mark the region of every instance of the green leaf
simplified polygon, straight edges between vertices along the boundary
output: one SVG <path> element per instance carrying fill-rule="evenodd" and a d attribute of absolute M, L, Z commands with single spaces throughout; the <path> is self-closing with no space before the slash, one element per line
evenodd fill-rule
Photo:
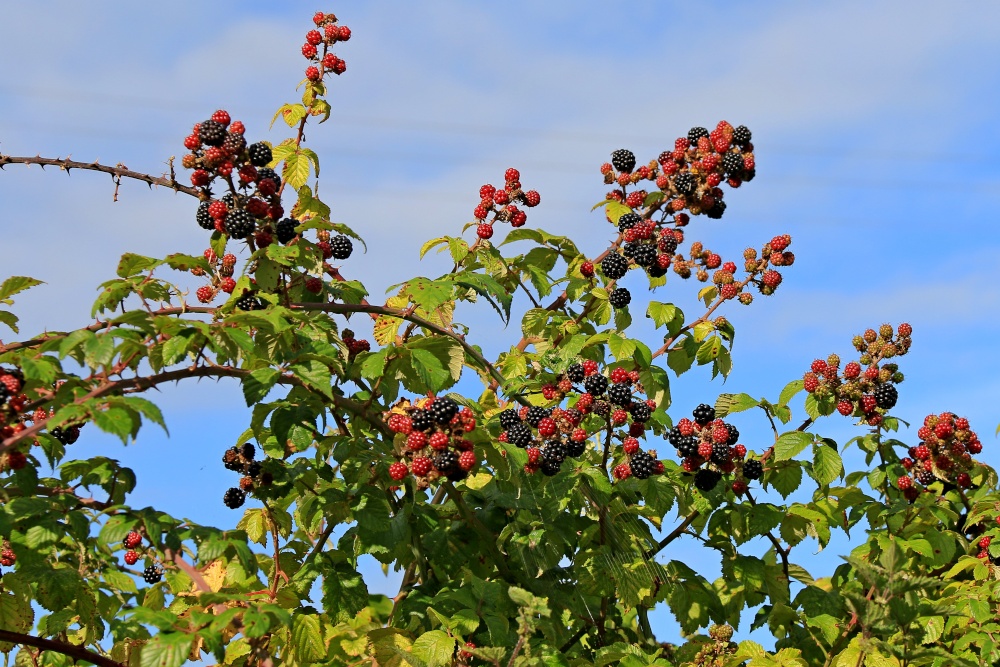
<path fill-rule="evenodd" d="M 242 379 L 242 387 L 247 406 L 251 406 L 263 400 L 268 393 L 275 384 L 280 375 L 279 371 L 271 367 L 266 367 L 254 371 Z"/>
<path fill-rule="evenodd" d="M 723 343 L 721 337 L 717 336 L 713 336 L 703 341 L 696 353 L 696 359 L 699 365 L 707 364 L 718 358 L 723 349 Z"/>
<path fill-rule="evenodd" d="M 616 332 L 612 332 L 609 338 L 608 347 L 615 359 L 619 361 L 631 358 L 635 352 L 636 348 L 636 342 Z"/>
<path fill-rule="evenodd" d="M 840 455 L 836 450 L 824 444 L 814 445 L 814 462 L 812 467 L 811 476 L 822 486 L 826 486 L 841 476 L 844 470 L 842 459 Z"/>
<path fill-rule="evenodd" d="M 775 443 L 775 455 L 777 460 L 787 460 L 793 458 L 805 449 L 813 440 L 812 434 L 798 431 L 793 431 L 782 434 Z"/>
<path fill-rule="evenodd" d="M 0 310 L 0 322 L 9 328 L 15 333 L 19 333 L 19 329 L 17 325 L 19 318 L 11 312 Z"/>
<path fill-rule="evenodd" d="M 272 127 L 275 119 L 280 115 L 282 119 L 290 128 L 294 128 L 308 113 L 308 109 L 302 104 L 285 104 L 276 112 L 275 116 L 272 120 Z"/>
<path fill-rule="evenodd" d="M 648 304 L 647 311 L 647 317 L 653 319 L 656 328 L 666 325 L 667 329 L 667 336 L 675 336 L 683 325 L 684 319 L 684 315 L 682 311 L 672 304 L 667 304 L 653 301 Z"/>
<path fill-rule="evenodd" d="M 800 464 L 793 462 L 787 462 L 783 465 L 776 465 L 772 467 L 768 475 L 768 481 L 785 499 L 801 485 L 802 475 L 802 470 Z"/>
<path fill-rule="evenodd" d="M 798 379 L 788 383 L 782 390 L 779 396 L 778 403 L 780 405 L 786 405 L 797 393 L 803 389 L 804 383 L 802 379 Z"/>
<path fill-rule="evenodd" d="M 720 394 L 715 404 L 716 418 L 722 418 L 730 414 L 736 413 L 748 410 L 761 404 L 750 395 L 744 393 L 736 394 Z"/>
<path fill-rule="evenodd" d="M 140 661 L 140 667 L 178 667 L 186 662 L 191 649 L 191 645 L 194 639 L 193 635 L 181 632 L 163 632 L 142 646 L 142 651 Z"/>
<path fill-rule="evenodd" d="M 296 614 L 293 618 L 291 633 L 291 644 L 296 654 L 297 662 L 302 663 L 308 663 L 318 661 L 325 658 L 327 652 L 323 639 L 320 621 L 318 616 L 314 614 Z"/>
<path fill-rule="evenodd" d="M 451 664 L 456 647 L 456 639 L 441 630 L 432 630 L 422 635 L 413 643 L 412 650 L 414 655 L 426 663 L 427 667 L 440 667 Z"/>
<path fill-rule="evenodd" d="M 43 283 L 42 281 L 26 276 L 13 276 L 6 279 L 0 286 L 0 301 L 8 304 L 12 303 L 10 297 L 25 290 Z"/>
<path fill-rule="evenodd" d="M 310 160 L 301 150 L 297 150 L 287 157 L 282 172 L 282 179 L 297 190 L 306 184 L 309 177 Z"/>

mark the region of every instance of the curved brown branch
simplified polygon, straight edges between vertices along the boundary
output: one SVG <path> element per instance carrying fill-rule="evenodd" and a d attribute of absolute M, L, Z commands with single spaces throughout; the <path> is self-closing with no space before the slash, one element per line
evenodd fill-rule
<path fill-rule="evenodd" d="M 644 557 L 648 560 L 652 558 L 673 541 L 682 535 L 687 528 L 697 519 L 700 514 L 700 510 L 693 510 L 690 514 L 686 516 L 683 522 L 669 534 L 659 542 L 655 548 L 645 552 Z"/>
<path fill-rule="evenodd" d="M 123 664 L 78 645 L 5 630 L 0 630 L 0 640 L 20 645 L 31 646 L 42 650 L 55 652 L 77 660 L 85 661 L 103 667 L 124 667 Z"/>
<path fill-rule="evenodd" d="M 164 187 L 196 197 L 201 196 L 196 188 L 182 185 L 172 178 L 152 176 L 144 173 L 133 171 L 120 164 L 113 167 L 95 162 L 90 163 L 75 161 L 65 158 L 46 158 L 39 156 L 13 156 L 0 154 L 0 169 L 9 164 L 38 165 L 42 167 L 49 166 L 56 166 L 69 173 L 71 169 L 90 170 L 110 174 L 116 182 L 116 193 L 117 191 L 117 183 L 122 178 L 127 178 L 144 182 L 151 186 L 156 185 Z"/>

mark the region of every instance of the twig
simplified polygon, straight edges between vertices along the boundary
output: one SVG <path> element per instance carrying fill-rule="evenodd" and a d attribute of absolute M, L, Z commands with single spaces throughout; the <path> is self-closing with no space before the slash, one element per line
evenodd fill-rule
<path fill-rule="evenodd" d="M 78 645 L 5 630 L 0 630 L 0 640 L 20 645 L 31 646 L 42 650 L 55 652 L 73 658 L 74 662 L 80 660 L 92 663 L 101 667 L 124 667 L 123 664 Z"/>
<path fill-rule="evenodd" d="M 697 519 L 700 514 L 700 510 L 693 510 L 690 514 L 685 517 L 684 521 L 669 534 L 659 542 L 655 548 L 645 552 L 644 557 L 647 561 L 652 558 L 673 541 L 682 535 L 689 526 Z"/>
<path fill-rule="evenodd" d="M 9 164 L 38 165 L 42 167 L 49 166 L 56 166 L 68 173 L 72 169 L 90 170 L 110 174 L 116 183 L 116 196 L 117 194 L 117 185 L 123 177 L 144 182 L 151 186 L 156 185 L 164 187 L 196 197 L 201 197 L 198 189 L 182 185 L 171 178 L 157 177 L 127 169 L 124 165 L 119 164 L 114 167 L 100 164 L 96 162 L 87 163 L 61 158 L 46 158 L 39 156 L 18 156 L 0 155 L 0 169 Z"/>

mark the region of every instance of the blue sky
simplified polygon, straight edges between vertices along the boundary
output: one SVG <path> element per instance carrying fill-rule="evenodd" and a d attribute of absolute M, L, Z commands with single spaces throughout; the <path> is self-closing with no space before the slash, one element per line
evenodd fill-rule
<path fill-rule="evenodd" d="M 998 300 L 994 267 L 1000 246 L 995 220 L 1000 188 L 1000 140 L 996 119 L 1000 42 L 994 37 L 1000 6 L 966 3 L 702 3 L 634 2 L 618 7 L 596 2 L 414 3 L 345 2 L 329 6 L 355 34 L 338 52 L 349 68 L 332 86 L 333 118 L 306 136 L 322 160 L 321 193 L 339 219 L 363 234 L 371 251 L 347 261 L 343 273 L 365 280 L 376 301 L 386 287 L 418 274 L 434 275 L 450 268 L 437 256 L 418 263 L 416 248 L 429 237 L 459 233 L 476 203 L 479 184 L 500 181 L 507 166 L 519 167 L 524 185 L 541 191 L 542 204 L 530 214 L 528 225 L 570 235 L 591 255 L 605 247 L 609 227 L 589 208 L 607 191 L 596 168 L 618 147 L 629 147 L 644 161 L 654 157 L 693 125 L 713 126 L 721 118 L 753 129 L 759 177 L 726 197 L 729 208 L 723 221 L 699 221 L 688 233 L 728 259 L 781 233 L 791 233 L 797 259 L 775 296 L 724 312 L 737 326 L 734 370 L 725 387 L 697 370 L 674 384 L 675 419 L 724 390 L 773 396 L 818 356 L 850 354 L 850 338 L 868 326 L 906 321 L 914 326 L 914 347 L 900 364 L 906 376 L 896 414 L 912 422 L 944 409 L 966 415 L 985 441 L 984 461 L 996 464 Z M 0 75 L 0 153 L 68 155 L 160 174 L 192 125 L 221 106 L 246 123 L 249 137 L 282 138 L 266 129 L 276 106 L 294 100 L 305 63 L 298 50 L 317 5 L 297 2 L 39 3 L 21 1 L 5 6 L 5 49 L 11 63 Z M 120 253 L 200 252 L 207 244 L 189 198 L 128 183 L 113 204 L 111 179 L 92 173 L 62 174 L 13 166 L 0 173 L 5 275 L 31 275 L 48 282 L 18 301 L 25 333 L 86 324 L 97 283 L 111 277 Z M 149 429 L 129 448 L 89 427 L 72 453 L 115 455 L 136 469 L 141 483 L 132 500 L 206 523 L 226 526 L 236 519 L 218 500 L 233 480 L 218 459 L 242 430 L 248 413 L 237 384 L 206 382 L 161 391 L 172 438 Z M 460 311 L 487 350 L 499 351 L 517 339 L 516 326 L 503 331 L 487 309 Z M 752 450 L 768 446 L 767 426 L 748 414 L 733 418 Z M 676 281 L 656 295 L 697 314 L 694 285 Z M 798 560 L 827 572 L 837 559 L 799 546 Z M 823 431 L 842 442 L 855 434 L 845 420 L 830 418 Z M 368 585 L 394 594 L 393 582 L 372 569 Z M 701 558 L 695 546 L 680 544 L 670 557 Z M 665 639 L 676 633 L 664 615 L 655 622 Z M 364 336 L 368 322 L 356 317 L 353 327 Z"/>

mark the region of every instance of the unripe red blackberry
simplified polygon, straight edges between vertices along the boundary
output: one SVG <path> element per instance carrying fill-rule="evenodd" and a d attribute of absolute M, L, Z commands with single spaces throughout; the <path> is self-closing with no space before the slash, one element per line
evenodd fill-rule
<path fill-rule="evenodd" d="M 483 240 L 489 239 L 493 236 L 494 230 L 492 225 L 486 222 L 480 222 L 477 227 L 477 236 Z M 479 211 L 479 207 L 477 207 L 477 218 Z M 485 218 L 485 210 L 483 216 L 481 217 Z"/>
<path fill-rule="evenodd" d="M 394 480 L 399 481 L 406 477 L 409 471 L 405 463 L 401 462 L 395 462 L 389 466 L 388 472 L 390 477 Z"/>
<path fill-rule="evenodd" d="M 956 485 L 961 488 L 965 489 L 971 487 L 971 478 L 968 474 L 963 472 L 956 476 Z"/>
<path fill-rule="evenodd" d="M 139 559 L 139 554 L 133 550 L 128 550 L 124 556 L 124 560 L 127 565 L 134 565 Z"/>
<path fill-rule="evenodd" d="M 581 275 L 588 278 L 594 276 L 594 265 L 591 261 L 586 261 L 581 264 L 580 269 Z"/>
<path fill-rule="evenodd" d="M 123 541 L 123 544 L 126 549 L 134 549 L 142 543 L 142 537 L 140 533 L 133 530 L 134 531 L 129 531 Z"/>
<path fill-rule="evenodd" d="M 200 303 L 208 303 L 212 301 L 216 294 L 216 290 L 211 286 L 205 285 L 197 288 L 196 296 Z"/>
<path fill-rule="evenodd" d="M 414 475 L 420 477 L 426 476 L 434 467 L 430 458 L 421 456 L 416 456 L 412 462 L 412 470 Z"/>

